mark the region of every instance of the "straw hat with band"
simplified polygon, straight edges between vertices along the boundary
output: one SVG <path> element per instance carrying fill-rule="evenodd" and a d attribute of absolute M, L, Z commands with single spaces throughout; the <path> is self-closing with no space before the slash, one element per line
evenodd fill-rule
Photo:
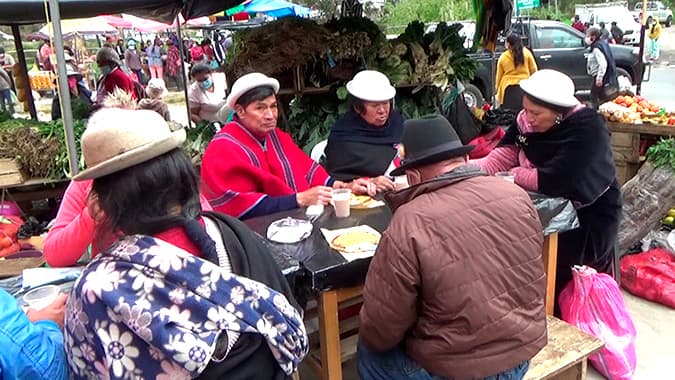
<path fill-rule="evenodd" d="M 182 128 L 172 131 L 169 125 L 158 113 L 148 110 L 129 110 L 114 108 L 104 108 L 97 112 L 89 119 L 87 127 L 81 138 L 82 152 L 87 165 L 87 169 L 74 176 L 73 180 L 79 181 L 98 178 L 117 172 L 150 160 L 181 146 L 186 138 L 186 131 Z"/>
<path fill-rule="evenodd" d="M 236 80 L 228 97 L 226 104 L 230 109 L 234 109 L 236 104 L 240 97 L 249 91 L 258 87 L 268 87 L 272 88 L 275 94 L 278 93 L 280 86 L 278 80 L 267 76 L 261 73 L 251 73 L 243 76 Z"/>
<path fill-rule="evenodd" d="M 390 100 L 394 98 L 396 94 L 396 90 L 391 84 L 388 78 L 383 74 L 377 71 L 371 70 L 365 70 L 356 74 L 352 80 L 347 83 L 346 88 L 351 95 L 362 100 L 376 102 L 382 102 Z"/>
<path fill-rule="evenodd" d="M 537 99 L 544 103 L 559 107 L 566 108 L 574 107 L 580 103 L 578 99 L 574 96 L 575 92 L 575 87 L 571 78 L 563 73 L 555 70 L 544 69 L 536 72 L 527 79 L 522 80 L 519 85 L 522 90 L 528 95 Z"/>
<path fill-rule="evenodd" d="M 431 115 L 416 119 L 412 119 L 404 122 L 404 130 L 401 143 L 403 147 L 403 158 L 401 166 L 395 169 L 391 173 L 392 176 L 397 176 L 404 175 L 406 170 L 435 163 L 457 157 L 467 155 L 470 151 L 474 149 L 474 146 L 464 146 L 453 127 L 447 119 L 440 115 Z"/>

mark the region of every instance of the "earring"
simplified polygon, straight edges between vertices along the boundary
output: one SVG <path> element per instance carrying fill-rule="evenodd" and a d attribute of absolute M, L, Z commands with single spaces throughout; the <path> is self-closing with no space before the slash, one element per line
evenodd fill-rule
<path fill-rule="evenodd" d="M 555 125 L 559 125 L 561 123 L 562 119 L 562 115 L 558 114 L 555 119 Z"/>

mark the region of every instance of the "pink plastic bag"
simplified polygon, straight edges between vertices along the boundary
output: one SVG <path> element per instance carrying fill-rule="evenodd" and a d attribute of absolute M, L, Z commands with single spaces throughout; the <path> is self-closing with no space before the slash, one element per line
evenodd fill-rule
<path fill-rule="evenodd" d="M 593 367 L 610 380 L 627 380 L 633 377 L 636 366 L 636 354 L 635 347 L 636 331 L 632 320 L 626 307 L 619 287 L 614 279 L 610 275 L 603 273 L 599 273 L 594 269 L 587 266 L 574 266 L 573 271 L 573 279 L 560 294 L 559 303 L 563 320 L 575 326 L 581 330 L 602 340 L 605 344 L 603 349 L 589 358 Z"/>

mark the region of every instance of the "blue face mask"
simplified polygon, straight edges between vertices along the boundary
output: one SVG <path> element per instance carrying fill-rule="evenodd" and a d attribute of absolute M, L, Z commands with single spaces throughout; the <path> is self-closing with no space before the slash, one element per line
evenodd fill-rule
<path fill-rule="evenodd" d="M 199 83 L 203 89 L 210 89 L 213 85 L 212 79 L 211 78 L 207 78 L 207 79 Z"/>
<path fill-rule="evenodd" d="M 131 50 L 135 50 L 136 48 L 136 46 L 135 45 L 131 45 L 127 47 Z"/>
<path fill-rule="evenodd" d="M 106 66 L 100 66 L 99 68 L 101 72 L 103 75 L 107 75 L 111 73 L 113 69 L 111 66 L 110 66 L 104 65 Z"/>

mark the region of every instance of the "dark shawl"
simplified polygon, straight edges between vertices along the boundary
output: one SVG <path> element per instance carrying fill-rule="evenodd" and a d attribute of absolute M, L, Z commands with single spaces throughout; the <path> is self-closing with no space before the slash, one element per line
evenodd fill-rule
<path fill-rule="evenodd" d="M 516 123 L 510 128 L 500 144 L 504 146 L 516 146 L 522 149 L 528 159 L 538 169 L 538 191 L 546 196 L 567 198 L 573 201 L 576 207 L 580 225 L 578 229 L 562 233 L 559 238 L 556 289 L 556 296 L 572 278 L 570 266 L 583 264 L 591 266 L 601 272 L 610 272 L 621 214 L 621 192 L 616 178 L 611 148 L 610 135 L 601 116 L 592 109 L 584 108 L 567 117 L 558 125 L 543 133 L 520 133 Z"/>
<path fill-rule="evenodd" d="M 338 120 L 331 129 L 325 154 L 325 168 L 332 177 L 338 180 L 349 181 L 359 177 L 376 177 L 384 174 L 397 152 L 396 145 L 400 143 L 403 131 L 403 118 L 398 111 L 393 110 L 386 125 L 382 127 L 376 127 L 369 124 L 354 111 L 349 111 Z"/>
<path fill-rule="evenodd" d="M 285 295 L 291 304 L 300 310 L 289 286 L 279 267 L 267 249 L 256 235 L 245 225 L 237 219 L 215 212 L 205 212 L 204 216 L 215 222 L 219 229 L 229 258 L 233 273 L 244 276 L 264 284 L 273 289 Z M 264 338 L 257 334 L 241 334 L 237 342 L 227 356 L 226 360 L 219 362 L 212 360 L 200 375 L 199 379 L 215 379 L 242 380 L 247 379 L 280 380 L 288 378 L 276 362 Z M 218 257 L 203 257 L 208 260 L 218 264 Z M 218 343 L 227 347 L 227 341 Z"/>
<path fill-rule="evenodd" d="M 614 181 L 616 174 L 611 150 L 610 135 L 601 116 L 595 111 L 589 108 L 582 108 L 566 118 L 558 125 L 545 132 L 521 133 L 516 125 L 510 128 L 499 146 L 517 146 L 523 150 L 527 158 L 538 170 L 538 191 L 549 196 L 567 198 L 581 205 L 588 205 L 600 197 Z"/>

